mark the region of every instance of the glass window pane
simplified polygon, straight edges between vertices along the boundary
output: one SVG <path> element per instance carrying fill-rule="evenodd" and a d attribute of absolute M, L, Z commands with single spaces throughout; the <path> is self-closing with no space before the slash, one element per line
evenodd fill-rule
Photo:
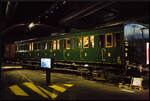
<path fill-rule="evenodd" d="M 78 47 L 81 48 L 82 48 L 82 37 L 79 38 Z"/>
<path fill-rule="evenodd" d="M 94 48 L 94 36 L 90 36 L 90 47 L 93 48 Z"/>
<path fill-rule="evenodd" d="M 89 46 L 89 37 L 83 37 L 83 48 L 88 48 Z"/>
<path fill-rule="evenodd" d="M 29 44 L 27 42 L 27 50 L 29 50 Z"/>
<path fill-rule="evenodd" d="M 107 35 L 105 36 L 106 38 L 106 48 L 114 47 L 113 46 L 113 42 L 112 35 Z"/>
<path fill-rule="evenodd" d="M 116 33 L 115 35 L 116 39 L 113 41 L 116 41 L 116 47 L 119 47 L 120 45 L 120 33 Z"/>
<path fill-rule="evenodd" d="M 105 44 L 105 36 L 103 35 L 99 35 L 99 46 L 100 48 L 104 48 Z"/>
<path fill-rule="evenodd" d="M 37 43 L 34 43 L 34 49 L 37 50 Z"/>
<path fill-rule="evenodd" d="M 37 44 L 37 50 L 40 50 L 41 49 L 41 45 L 39 41 Z"/>
<path fill-rule="evenodd" d="M 59 51 L 60 47 L 60 42 L 61 41 L 57 40 L 57 48 Z"/>
<path fill-rule="evenodd" d="M 19 45 L 17 43 L 16 48 L 18 52 L 19 49 Z"/>
<path fill-rule="evenodd" d="M 70 49 L 71 41 L 71 39 L 66 39 L 66 49 Z"/>
<path fill-rule="evenodd" d="M 66 40 L 64 38 L 63 43 L 63 49 L 66 49 Z"/>
<path fill-rule="evenodd" d="M 31 48 L 32 46 L 31 50 L 33 51 L 34 47 L 34 43 L 32 41 L 32 45 Z"/>
<path fill-rule="evenodd" d="M 111 46 L 111 35 L 108 35 L 107 38 L 107 46 Z"/>
<path fill-rule="evenodd" d="M 46 51 L 48 47 L 47 46 L 47 42 L 44 42 L 44 48 Z"/>
<path fill-rule="evenodd" d="M 32 49 L 32 45 L 33 44 L 29 43 L 29 51 L 33 50 Z"/>
<path fill-rule="evenodd" d="M 48 47 L 49 45 L 49 49 L 54 49 L 52 48 L 53 46 L 52 41 L 49 40 L 48 44 L 49 43 Z"/>
<path fill-rule="evenodd" d="M 53 50 L 56 50 L 56 40 L 54 40 L 53 43 Z"/>
<path fill-rule="evenodd" d="M 47 42 L 47 49 L 51 49 L 51 41 L 49 39 Z"/>

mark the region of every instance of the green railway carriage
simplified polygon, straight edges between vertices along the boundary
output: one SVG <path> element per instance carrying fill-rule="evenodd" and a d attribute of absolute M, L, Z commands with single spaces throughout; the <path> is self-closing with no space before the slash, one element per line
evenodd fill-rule
<path fill-rule="evenodd" d="M 123 31 L 123 27 L 116 27 L 114 28 L 104 29 L 92 31 L 84 32 L 69 34 L 54 36 L 50 36 L 46 38 L 43 38 L 31 40 L 16 42 L 17 51 L 16 56 L 20 58 L 30 58 L 39 59 L 42 57 L 49 57 L 53 58 L 56 62 L 60 62 L 79 63 L 90 63 L 109 64 L 119 64 L 119 65 L 124 63 L 123 60 L 124 54 L 122 54 L 123 52 L 123 36 L 124 38 Z"/>
<path fill-rule="evenodd" d="M 21 59 L 22 63 L 26 63 L 28 61 L 32 61 L 32 64 L 35 60 L 36 61 L 40 64 L 40 59 L 44 57 L 47 58 L 53 58 L 55 63 L 56 67 L 60 67 L 61 65 L 61 68 L 69 66 L 71 69 L 75 69 L 81 73 L 82 75 L 85 74 L 89 76 L 89 75 L 95 78 L 100 77 L 106 79 L 111 78 L 122 78 L 127 77 L 128 74 L 131 78 L 132 72 L 127 72 L 133 67 L 138 67 L 137 65 L 147 66 L 148 67 L 150 65 L 145 62 L 149 63 L 149 57 L 146 58 L 147 55 L 149 51 L 144 51 L 148 49 L 146 49 L 146 45 L 149 44 L 149 33 L 145 33 L 138 31 L 138 33 L 132 32 L 133 29 L 128 28 L 123 25 L 119 25 L 121 26 L 114 26 L 109 28 L 105 28 L 97 30 L 75 33 L 60 33 L 57 35 L 51 34 L 50 36 L 42 38 L 32 39 L 21 41 L 19 41 L 15 42 L 16 48 L 16 58 Z M 134 63 L 136 65 L 132 66 L 130 65 Z M 140 28 L 144 28 L 146 27 L 141 26 L 140 27 Z M 131 26 L 133 25 L 128 25 Z M 135 25 L 138 26 L 140 25 Z M 129 31 L 127 30 L 130 29 Z"/>

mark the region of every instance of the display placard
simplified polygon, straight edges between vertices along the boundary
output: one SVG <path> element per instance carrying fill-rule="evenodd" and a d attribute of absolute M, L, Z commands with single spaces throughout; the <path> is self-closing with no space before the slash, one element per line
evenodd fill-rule
<path fill-rule="evenodd" d="M 41 58 L 41 68 L 50 69 L 52 68 L 52 62 L 51 58 Z"/>
<path fill-rule="evenodd" d="M 140 78 L 135 78 L 134 76 L 132 84 L 134 86 L 138 86 L 139 88 L 142 84 L 142 80 L 144 79 Z"/>

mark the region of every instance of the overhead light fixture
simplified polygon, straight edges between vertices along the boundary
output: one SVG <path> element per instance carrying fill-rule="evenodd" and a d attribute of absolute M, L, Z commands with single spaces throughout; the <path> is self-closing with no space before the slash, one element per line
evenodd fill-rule
<path fill-rule="evenodd" d="M 67 1 L 63 1 L 63 4 L 67 3 L 65 2 Z"/>
<path fill-rule="evenodd" d="M 34 22 L 30 23 L 28 27 L 29 27 L 30 30 L 32 28 L 36 25 L 33 23 Z"/>

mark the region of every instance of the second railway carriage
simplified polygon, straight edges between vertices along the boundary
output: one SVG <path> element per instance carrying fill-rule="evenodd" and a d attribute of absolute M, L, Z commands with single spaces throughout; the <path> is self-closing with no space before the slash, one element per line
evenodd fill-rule
<path fill-rule="evenodd" d="M 56 65 L 70 65 L 68 66 L 73 68 L 71 69 L 75 69 L 79 70 L 83 74 L 88 74 L 92 75 L 101 76 L 103 75 L 103 77 L 108 78 L 110 75 L 117 74 L 119 73 L 119 76 L 123 76 L 124 73 L 123 73 L 126 68 L 124 67 L 130 67 L 129 65 L 134 63 L 134 64 L 138 65 L 147 66 L 146 63 L 146 43 L 149 43 L 149 34 L 148 32 L 148 36 L 144 37 L 145 34 L 142 32 L 136 33 L 135 29 L 134 28 L 134 32 L 130 31 L 131 32 L 125 31 L 129 29 L 123 25 L 118 25 L 120 26 L 115 26 L 92 31 L 83 32 L 68 34 L 63 33 L 56 35 L 52 35 L 48 37 L 42 38 L 19 41 L 15 42 L 16 48 L 16 57 L 25 62 L 30 61 L 28 60 L 40 61 L 40 58 L 45 57 L 53 58 L 55 62 Z M 142 26 L 141 28 L 146 28 Z M 114 71 L 116 72 L 111 72 L 109 71 Z M 141 59 L 141 61 L 138 60 Z M 65 67 L 67 66 L 62 66 Z"/>
<path fill-rule="evenodd" d="M 75 63 L 91 63 L 110 64 L 123 64 L 123 55 L 124 57 L 123 50 L 123 43 L 124 45 L 123 38 L 123 30 L 121 26 L 121 28 L 116 27 L 116 28 L 103 29 L 99 30 L 84 32 L 77 33 L 52 36 L 45 38 L 35 39 L 23 41 L 19 41 L 15 42 L 17 51 L 16 56 L 20 58 L 33 58 L 37 59 L 43 57 L 49 57 L 54 58 L 54 59 L 57 63 L 58 61 L 61 62 L 61 61 Z"/>

